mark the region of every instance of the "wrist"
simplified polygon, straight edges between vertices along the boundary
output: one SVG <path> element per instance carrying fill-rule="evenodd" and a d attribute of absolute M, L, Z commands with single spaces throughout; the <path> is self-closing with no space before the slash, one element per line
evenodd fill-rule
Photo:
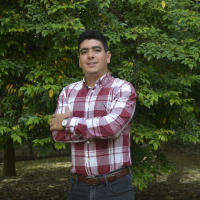
<path fill-rule="evenodd" d="M 64 127 L 65 128 L 68 122 L 68 118 L 70 117 L 65 117 L 67 118 L 63 119 L 62 123 L 61 121 L 62 127 Z"/>

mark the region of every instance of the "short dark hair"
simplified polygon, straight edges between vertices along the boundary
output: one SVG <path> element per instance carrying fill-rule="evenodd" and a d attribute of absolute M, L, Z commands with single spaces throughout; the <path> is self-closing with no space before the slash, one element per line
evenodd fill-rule
<path fill-rule="evenodd" d="M 89 39 L 87 40 L 94 39 L 99 40 L 102 44 L 106 53 L 108 50 L 107 40 L 106 39 L 104 35 L 97 30 L 87 30 L 81 34 L 80 35 L 78 41 L 78 51 L 79 53 L 80 45 L 83 41 Z"/>

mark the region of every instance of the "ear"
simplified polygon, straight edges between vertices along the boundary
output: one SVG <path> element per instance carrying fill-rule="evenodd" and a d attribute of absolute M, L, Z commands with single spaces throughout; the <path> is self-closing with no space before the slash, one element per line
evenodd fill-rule
<path fill-rule="evenodd" d="M 107 54 L 107 63 L 110 63 L 111 55 L 110 51 L 109 51 L 105 54 Z"/>

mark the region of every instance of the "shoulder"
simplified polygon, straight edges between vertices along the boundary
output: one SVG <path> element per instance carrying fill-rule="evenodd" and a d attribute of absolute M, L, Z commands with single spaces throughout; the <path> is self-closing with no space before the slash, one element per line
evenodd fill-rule
<path fill-rule="evenodd" d="M 135 91 L 135 90 L 132 84 L 129 82 L 128 81 L 117 78 L 112 77 L 111 80 L 112 84 L 111 85 L 112 88 L 114 88 L 119 91 L 119 90 L 124 91 L 136 92 Z"/>
<path fill-rule="evenodd" d="M 77 90 L 75 89 L 79 90 L 81 88 L 82 88 L 83 83 L 82 79 L 81 81 L 75 82 L 68 85 L 63 88 L 63 90 L 70 90 L 74 89 Z"/>
<path fill-rule="evenodd" d="M 81 80 L 82 81 L 75 82 L 68 85 L 64 87 L 60 93 L 60 96 L 63 96 L 64 94 L 64 97 L 69 97 L 70 94 L 71 96 L 72 92 L 74 95 L 74 91 L 76 94 L 81 89 L 83 85 L 83 81 Z"/>

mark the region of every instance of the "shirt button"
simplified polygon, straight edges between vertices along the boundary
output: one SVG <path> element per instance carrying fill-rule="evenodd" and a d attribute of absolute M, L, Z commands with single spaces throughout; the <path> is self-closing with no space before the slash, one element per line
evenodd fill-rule
<path fill-rule="evenodd" d="M 89 144 L 89 141 L 86 142 Z"/>
<path fill-rule="evenodd" d="M 102 86 L 100 83 L 100 88 Z"/>
<path fill-rule="evenodd" d="M 92 90 L 92 94 L 94 91 L 95 90 Z"/>
<path fill-rule="evenodd" d="M 87 160 L 90 161 L 90 159 Z"/>

